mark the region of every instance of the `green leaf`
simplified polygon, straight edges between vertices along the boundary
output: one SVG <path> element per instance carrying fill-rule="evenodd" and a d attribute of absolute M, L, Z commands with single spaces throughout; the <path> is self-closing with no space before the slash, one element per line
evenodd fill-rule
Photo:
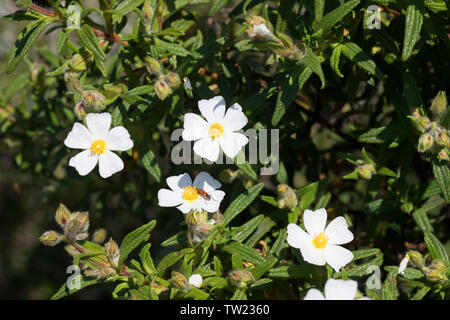
<path fill-rule="evenodd" d="M 286 243 L 287 235 L 287 230 L 284 228 L 279 231 L 279 234 L 277 238 L 271 248 L 269 253 L 275 255 L 275 256 L 279 256 L 281 251 Z"/>
<path fill-rule="evenodd" d="M 113 281 L 112 279 L 99 279 L 101 280 L 96 279 L 88 278 L 81 274 L 77 277 L 79 277 L 80 283 L 79 281 L 80 286 L 69 289 L 65 283 L 51 298 L 51 300 L 58 300 L 62 298 L 70 295 L 77 292 L 86 287 L 94 285 Z"/>
<path fill-rule="evenodd" d="M 263 221 L 259 224 L 256 230 L 246 242 L 246 246 L 252 247 L 268 232 L 273 228 L 276 224 L 273 220 L 268 217 L 265 217 Z"/>
<path fill-rule="evenodd" d="M 59 33 L 56 47 L 57 53 L 61 53 L 62 50 L 69 36 L 73 30 L 68 29 L 64 29 Z"/>
<path fill-rule="evenodd" d="M 299 204 L 303 211 L 304 210 L 309 208 L 309 207 L 313 202 L 319 195 L 328 183 L 328 179 L 322 179 L 324 180 L 317 181 L 315 182 L 305 186 L 295 191 L 298 201 L 299 199 Z"/>
<path fill-rule="evenodd" d="M 250 236 L 250 235 L 258 226 L 264 218 L 264 215 L 261 214 L 253 218 L 241 226 L 240 227 L 232 228 L 232 231 L 237 230 L 238 230 L 236 234 L 232 237 L 232 240 L 236 241 L 241 243 Z"/>
<path fill-rule="evenodd" d="M 316 74 L 318 75 L 321 81 L 322 85 L 321 84 L 321 89 L 325 87 L 325 79 L 321 64 L 321 62 L 320 58 L 316 55 L 314 53 L 310 48 L 306 48 L 306 57 L 301 60 L 302 64 L 303 63 Z"/>
<path fill-rule="evenodd" d="M 317 32 L 322 29 L 322 36 L 326 36 L 336 24 L 337 24 L 360 3 L 360 0 L 352 0 L 346 2 L 334 10 L 325 15 L 314 27 L 314 31 Z"/>
<path fill-rule="evenodd" d="M 442 194 L 447 203 L 450 203 L 450 170 L 448 164 L 444 161 L 440 161 L 437 159 L 433 158 L 431 161 L 432 168 L 433 174 L 438 184 Z"/>
<path fill-rule="evenodd" d="M 91 29 L 90 25 L 85 24 L 78 30 L 75 32 L 83 45 L 94 54 L 94 60 L 95 64 L 104 77 L 106 77 L 106 67 L 105 65 L 106 55 L 102 49 L 97 38 Z"/>
<path fill-rule="evenodd" d="M 33 44 L 46 27 L 54 21 L 53 19 L 44 19 L 35 21 L 29 24 L 23 29 L 19 35 L 17 40 L 12 48 L 11 48 L 8 59 L 6 73 L 9 74 L 13 72 L 16 68 L 19 63 L 28 52 L 31 48 Z"/>
<path fill-rule="evenodd" d="M 213 0 L 212 3 L 210 10 L 208 14 L 210 16 L 212 16 L 216 14 L 219 10 L 223 8 L 228 4 L 229 0 Z"/>
<path fill-rule="evenodd" d="M 424 239 L 426 243 L 432 258 L 435 259 L 440 259 L 446 263 L 447 265 L 450 264 L 450 261 L 447 253 L 444 246 L 442 244 L 436 236 L 432 233 L 428 231 L 424 231 Z"/>
<path fill-rule="evenodd" d="M 272 269 L 270 269 L 267 275 L 268 278 L 295 279 L 302 278 L 308 278 L 311 274 L 312 270 L 312 266 L 308 265 L 297 265 L 295 266 L 284 266 Z"/>
<path fill-rule="evenodd" d="M 261 278 L 267 271 L 275 265 L 278 260 L 277 258 L 273 257 L 269 257 L 265 262 L 257 265 L 252 269 L 250 271 L 255 278 L 255 280 L 257 280 Z"/>
<path fill-rule="evenodd" d="M 119 264 L 119 268 L 131 252 L 141 244 L 149 239 L 151 230 L 156 226 L 156 220 L 153 220 L 148 223 L 143 225 L 135 230 L 126 235 L 122 242 L 120 246 L 120 256 L 118 266 Z"/>
<path fill-rule="evenodd" d="M 241 288 L 237 288 L 230 300 L 247 300 L 247 297 L 245 289 Z"/>
<path fill-rule="evenodd" d="M 330 58 L 330 63 L 331 67 L 336 74 L 340 77 L 345 77 L 343 76 L 339 69 L 339 63 L 342 50 L 343 46 L 342 44 L 339 44 L 335 46 L 332 52 L 332 54 Z"/>
<path fill-rule="evenodd" d="M 158 51 L 158 55 L 161 57 L 173 55 L 184 57 L 192 54 L 182 46 L 178 44 L 164 41 L 158 38 L 154 38 L 156 48 Z"/>
<path fill-rule="evenodd" d="M 229 206 L 224 213 L 224 221 L 223 225 L 225 226 L 229 224 L 232 220 L 248 206 L 250 205 L 262 190 L 264 187 L 264 183 L 260 183 L 247 190 L 246 194 L 240 194 Z"/>
<path fill-rule="evenodd" d="M 419 209 L 412 213 L 413 218 L 415 221 L 418 227 L 424 232 L 434 232 L 433 228 L 428 218 L 425 210 L 423 209 Z"/>
<path fill-rule="evenodd" d="M 154 177 L 157 182 L 161 182 L 161 171 L 159 165 L 156 160 L 155 157 L 154 153 L 149 149 L 148 150 L 143 156 L 141 160 L 146 170 Z"/>
<path fill-rule="evenodd" d="M 150 274 L 156 271 L 154 264 L 149 251 L 151 244 L 149 243 L 142 248 L 139 254 L 142 266 L 147 273 Z"/>
<path fill-rule="evenodd" d="M 253 249 L 241 243 L 237 242 L 231 242 L 230 244 L 223 247 L 223 251 L 227 252 L 233 255 L 233 254 L 237 254 L 243 259 L 241 260 L 247 261 L 253 264 L 259 264 L 264 262 L 265 260 L 262 256 L 258 255 L 258 253 Z"/>
<path fill-rule="evenodd" d="M 314 5 L 314 23 L 317 23 L 321 21 L 323 17 L 325 5 L 325 0 L 315 0 Z"/>
<path fill-rule="evenodd" d="M 420 11 L 415 4 L 409 4 L 406 10 L 405 35 L 404 36 L 402 56 L 402 61 L 407 61 L 412 55 L 415 44 L 419 41 L 420 37 L 420 33 L 422 28 L 423 22 L 423 15 Z"/>
<path fill-rule="evenodd" d="M 200 300 L 204 300 L 208 299 L 209 295 L 209 294 L 204 291 L 199 289 L 195 287 L 192 287 L 190 291 L 185 294 L 183 298 L 188 299 Z"/>
<path fill-rule="evenodd" d="M 382 127 L 371 129 L 367 132 L 359 136 L 358 140 L 365 143 L 371 143 L 375 144 L 390 143 L 395 140 L 399 137 L 405 137 L 404 129 L 400 127 L 396 126 L 390 126 L 386 127 Z"/>
<path fill-rule="evenodd" d="M 182 231 L 180 232 L 161 243 L 161 246 L 167 247 L 170 246 L 178 245 L 182 246 L 187 240 L 187 233 L 186 231 Z"/>
<path fill-rule="evenodd" d="M 356 44 L 352 42 L 345 42 L 341 50 L 344 55 L 351 61 L 355 63 L 362 69 L 377 77 L 377 78 L 381 80 L 385 80 L 385 77 L 383 73 L 369 56 Z"/>
<path fill-rule="evenodd" d="M 242 149 L 238 152 L 238 153 L 236 157 L 234 158 L 234 162 L 239 169 L 248 177 L 253 180 L 257 180 L 258 176 L 256 172 L 253 169 L 251 165 L 248 161 L 245 160 L 245 155 Z"/>
<path fill-rule="evenodd" d="M 380 249 L 376 248 L 372 248 L 374 249 L 364 249 L 356 250 L 352 252 L 354 256 L 352 262 L 358 260 L 370 257 L 381 253 Z"/>

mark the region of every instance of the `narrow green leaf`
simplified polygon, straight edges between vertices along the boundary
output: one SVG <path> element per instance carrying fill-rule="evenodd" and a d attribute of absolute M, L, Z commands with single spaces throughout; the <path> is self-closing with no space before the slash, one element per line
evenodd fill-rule
<path fill-rule="evenodd" d="M 264 218 L 264 215 L 261 214 L 253 218 L 241 226 L 236 228 L 232 228 L 232 232 L 233 230 L 234 229 L 239 230 L 232 238 L 232 240 L 236 241 L 241 243 L 250 236 L 250 235 L 258 226 Z"/>
<path fill-rule="evenodd" d="M 258 255 L 258 253 L 253 249 L 241 243 L 237 242 L 231 242 L 230 244 L 223 247 L 223 251 L 227 252 L 233 255 L 233 254 L 237 254 L 243 259 L 241 260 L 247 261 L 254 264 L 259 264 L 264 262 L 265 260 L 262 256 Z"/>
<path fill-rule="evenodd" d="M 248 206 L 249 206 L 262 190 L 264 187 L 264 183 L 260 183 L 247 190 L 246 194 L 240 194 L 229 206 L 224 213 L 224 221 L 223 225 L 225 226 L 229 224 L 232 220 Z"/>
<path fill-rule="evenodd" d="M 157 162 L 156 161 L 154 153 L 149 149 L 143 156 L 141 159 L 142 163 L 147 171 L 154 177 L 157 182 L 161 182 L 161 171 L 159 166 Z"/>
<path fill-rule="evenodd" d="M 404 36 L 402 56 L 402 61 L 407 61 L 412 55 L 415 44 L 419 41 L 420 37 L 420 33 L 422 28 L 423 22 L 423 15 L 419 9 L 415 4 L 409 4 L 406 10 L 405 35 Z"/>
<path fill-rule="evenodd" d="M 356 44 L 352 42 L 345 42 L 341 50 L 344 55 L 350 60 L 358 65 L 362 69 L 377 77 L 377 78 L 381 80 L 385 80 L 385 77 L 383 73 L 369 56 Z"/>
<path fill-rule="evenodd" d="M 322 85 L 321 84 L 321 89 L 325 87 L 325 79 L 321 64 L 321 62 L 320 58 L 316 55 L 314 53 L 310 48 L 307 48 L 307 50 L 306 57 L 301 60 L 302 64 L 303 63 L 309 68 L 316 74 L 318 75 L 321 81 Z"/>
<path fill-rule="evenodd" d="M 240 150 L 237 155 L 234 159 L 234 161 L 237 167 L 248 177 L 253 180 L 257 180 L 258 176 L 256 172 L 253 169 L 251 165 L 248 161 L 245 160 L 245 155 L 243 151 L 244 150 Z"/>
<path fill-rule="evenodd" d="M 336 74 L 340 77 L 344 77 L 340 71 L 339 69 L 339 65 L 340 57 L 342 51 L 343 45 L 341 44 L 337 44 L 339 45 L 335 46 L 332 52 L 332 54 L 330 58 L 330 63 L 331 67 Z"/>
<path fill-rule="evenodd" d="M 311 275 L 312 269 L 313 271 L 312 266 L 308 265 L 297 265 L 295 266 L 285 266 L 272 269 L 269 270 L 267 276 L 269 278 L 294 279 L 303 278 L 307 278 Z"/>
<path fill-rule="evenodd" d="M 120 246 L 120 252 L 119 265 L 120 267 L 130 253 L 136 248 L 143 242 L 147 241 L 149 239 L 151 230 L 156 226 L 156 220 L 153 220 L 148 223 L 143 225 L 135 230 L 126 235 L 122 242 Z"/>
<path fill-rule="evenodd" d="M 212 3 L 210 10 L 208 14 L 210 16 L 212 16 L 216 14 L 219 10 L 223 8 L 228 4 L 229 0 L 213 0 Z"/>
<path fill-rule="evenodd" d="M 422 209 L 419 209 L 412 213 L 413 218 L 415 221 L 418 227 L 424 232 L 434 232 L 433 228 L 427 216 L 426 211 Z"/>
<path fill-rule="evenodd" d="M 68 296 L 81 290 L 89 286 L 90 286 L 107 282 L 111 282 L 113 280 L 111 279 L 101 279 L 99 280 L 86 277 L 85 276 L 80 274 L 78 277 L 80 286 L 74 286 L 73 288 L 69 289 L 65 283 L 51 298 L 51 300 L 58 300 L 64 297 Z M 73 279 L 76 280 L 78 279 Z"/>
<path fill-rule="evenodd" d="M 450 170 L 448 164 L 444 161 L 440 161 L 437 159 L 433 158 L 431 161 L 432 168 L 433 174 L 438 184 L 442 194 L 447 203 L 450 203 Z"/>
<path fill-rule="evenodd" d="M 255 278 L 255 280 L 257 280 L 261 278 L 267 271 L 275 265 L 278 260 L 277 258 L 273 257 L 269 257 L 265 262 L 257 265 L 252 269 L 250 271 Z"/>
<path fill-rule="evenodd" d="M 424 231 L 424 239 L 426 243 L 432 258 L 435 259 L 440 259 L 446 263 L 447 264 L 449 264 L 450 262 L 449 258 L 444 246 L 442 244 L 436 236 L 432 233 L 428 231 Z"/>
<path fill-rule="evenodd" d="M 314 28 L 315 32 L 322 30 L 322 36 L 326 36 L 336 24 L 337 24 L 360 3 L 360 0 L 350 0 L 345 3 L 334 10 L 328 13 L 316 24 Z"/>

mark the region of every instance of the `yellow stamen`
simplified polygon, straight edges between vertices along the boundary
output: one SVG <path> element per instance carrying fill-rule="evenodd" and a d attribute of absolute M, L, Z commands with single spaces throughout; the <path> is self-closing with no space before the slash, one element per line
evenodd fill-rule
<path fill-rule="evenodd" d="M 312 239 L 313 244 L 316 249 L 325 249 L 326 245 L 329 240 L 329 239 L 324 233 L 320 233 L 317 235 L 315 234 L 313 241 Z"/>
<path fill-rule="evenodd" d="M 191 202 L 195 201 L 199 196 L 196 187 L 191 187 L 190 185 L 184 188 L 183 199 L 189 202 Z"/>
<path fill-rule="evenodd" d="M 107 147 L 107 145 L 105 141 L 101 139 L 99 139 L 92 142 L 91 147 L 91 152 L 95 154 L 103 154 L 105 151 Z"/>
<path fill-rule="evenodd" d="M 211 125 L 209 129 L 209 134 L 213 139 L 218 138 L 222 136 L 223 136 L 224 129 L 222 125 L 216 122 Z"/>

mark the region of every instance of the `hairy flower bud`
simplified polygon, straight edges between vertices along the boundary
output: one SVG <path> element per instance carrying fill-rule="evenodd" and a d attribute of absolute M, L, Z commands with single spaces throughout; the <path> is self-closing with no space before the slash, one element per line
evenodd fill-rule
<path fill-rule="evenodd" d="M 161 66 L 159 61 L 149 56 L 146 56 L 144 59 L 146 70 L 151 74 L 157 74 L 161 73 Z"/>
<path fill-rule="evenodd" d="M 235 271 L 230 271 L 228 274 L 228 280 L 232 286 L 239 288 L 244 288 L 248 286 L 250 284 L 255 281 L 253 274 L 246 270 L 233 270 Z"/>
<path fill-rule="evenodd" d="M 172 271 L 170 282 L 172 286 L 178 289 L 187 290 L 191 287 L 186 277 L 182 274 L 178 272 L 174 271 Z"/>
<path fill-rule="evenodd" d="M 446 273 L 448 269 L 448 267 L 445 263 L 445 262 L 439 259 L 435 259 L 437 260 L 433 260 L 431 264 L 431 268 L 440 271 L 444 271 L 442 272 Z"/>
<path fill-rule="evenodd" d="M 432 112 L 437 116 L 439 117 L 442 113 L 443 114 L 447 107 L 446 91 L 440 91 L 436 96 L 433 101 L 431 107 Z"/>
<path fill-rule="evenodd" d="M 434 143 L 434 139 L 433 136 L 427 133 L 425 133 L 420 136 L 418 146 L 418 151 L 423 153 L 429 150 L 433 147 Z"/>
<path fill-rule="evenodd" d="M 438 157 L 439 161 L 450 161 L 450 153 L 448 149 L 444 148 L 440 151 L 439 150 Z"/>
<path fill-rule="evenodd" d="M 87 108 L 92 108 L 96 111 L 100 111 L 104 109 L 106 107 L 105 103 L 106 99 L 104 95 L 98 91 L 96 90 L 88 90 L 90 91 L 85 91 L 83 92 L 82 101 L 83 105 Z"/>
<path fill-rule="evenodd" d="M 47 246 L 55 246 L 61 241 L 63 237 L 56 232 L 54 231 L 47 231 L 39 237 L 40 242 Z"/>
<path fill-rule="evenodd" d="M 278 201 L 277 201 L 279 209 L 286 208 L 293 209 L 297 204 L 297 198 L 295 193 L 288 185 L 284 184 L 280 184 L 277 188 L 278 194 Z"/>
<path fill-rule="evenodd" d="M 200 212 L 199 212 L 195 210 L 191 210 L 186 215 L 185 220 L 189 227 L 190 226 L 196 226 L 200 224 L 207 223 L 208 219 L 208 212 L 204 210 L 203 210 Z"/>
<path fill-rule="evenodd" d="M 116 242 L 111 238 L 110 238 L 108 242 L 106 243 L 104 247 L 105 249 L 106 255 L 109 261 L 113 266 L 113 267 L 117 267 L 118 265 L 120 254 L 119 248 Z"/>
<path fill-rule="evenodd" d="M 144 20 L 147 21 L 151 20 L 152 16 L 153 18 L 154 11 L 152 7 L 151 6 L 150 0 L 146 0 L 142 9 L 142 15 Z"/>
<path fill-rule="evenodd" d="M 86 70 L 86 60 L 90 58 L 86 55 L 87 56 L 83 56 L 77 53 L 73 55 L 69 63 L 70 66 L 72 71 L 77 72 L 81 72 L 85 70 Z"/>
<path fill-rule="evenodd" d="M 170 72 L 166 75 L 165 80 L 170 87 L 172 88 L 176 88 L 180 86 L 181 85 L 181 81 L 179 76 L 178 74 L 173 72 Z"/>
<path fill-rule="evenodd" d="M 428 280 L 434 282 L 444 282 L 448 280 L 448 279 L 445 273 L 439 270 L 428 268 L 424 268 L 423 270 Z"/>
<path fill-rule="evenodd" d="M 423 258 L 421 254 L 417 251 L 411 250 L 407 252 L 407 253 L 410 258 L 412 262 L 418 266 L 422 266 L 423 264 Z"/>
<path fill-rule="evenodd" d="M 104 242 L 106 237 L 107 231 L 103 228 L 102 228 L 95 231 L 92 236 L 92 241 L 100 244 Z"/>
<path fill-rule="evenodd" d="M 61 203 L 58 208 L 55 215 L 55 219 L 58 224 L 63 228 L 69 220 L 71 216 L 71 212 L 70 211 L 65 205 Z"/>
<path fill-rule="evenodd" d="M 87 113 L 83 104 L 80 101 L 74 108 L 74 113 L 78 120 L 83 121 L 85 118 L 87 114 Z"/>
<path fill-rule="evenodd" d="M 450 138 L 448 133 L 447 130 L 443 129 L 440 129 L 436 135 L 436 143 L 442 146 L 450 148 Z"/>
<path fill-rule="evenodd" d="M 86 239 L 88 235 L 87 233 L 89 226 L 89 212 L 76 212 L 72 214 L 71 218 L 64 228 L 65 235 L 69 238 L 73 240 L 82 240 Z"/>
<path fill-rule="evenodd" d="M 211 232 L 214 227 L 215 220 L 211 219 L 210 222 L 200 224 L 192 228 L 192 240 L 195 244 L 196 243 L 200 242 L 206 239 L 207 237 Z"/>
<path fill-rule="evenodd" d="M 376 170 L 373 164 L 369 163 L 361 166 L 358 166 L 357 171 L 358 169 L 358 175 L 362 178 L 368 180 L 369 180 L 372 178 L 373 174 L 376 174 Z"/>
<path fill-rule="evenodd" d="M 426 130 L 430 128 L 431 122 L 429 118 L 425 116 L 418 115 L 417 113 L 413 113 L 413 116 L 408 116 L 409 119 L 411 119 L 412 123 L 417 130 L 422 133 L 426 131 Z"/>
<path fill-rule="evenodd" d="M 160 79 L 156 81 L 155 86 L 155 91 L 157 95 L 160 100 L 164 100 L 167 97 L 172 93 L 172 90 L 170 86 L 163 80 Z"/>
<path fill-rule="evenodd" d="M 69 70 L 65 72 L 64 76 L 66 84 L 67 87 L 69 91 L 76 93 L 82 93 L 81 84 L 76 73 L 70 72 L 70 69 L 66 69 Z"/>

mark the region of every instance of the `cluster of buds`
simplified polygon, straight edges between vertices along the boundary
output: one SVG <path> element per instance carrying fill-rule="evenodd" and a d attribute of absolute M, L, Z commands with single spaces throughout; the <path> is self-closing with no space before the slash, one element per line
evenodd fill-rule
<path fill-rule="evenodd" d="M 445 91 L 440 91 L 434 99 L 431 106 L 431 110 L 433 115 L 432 120 L 418 109 L 414 111 L 412 115 L 407 117 L 411 119 L 414 126 L 421 135 L 420 136 L 418 144 L 418 151 L 422 153 L 429 152 L 434 155 L 441 161 L 450 161 L 450 131 L 441 127 L 440 120 L 445 113 L 447 108 L 447 101 Z"/>
<path fill-rule="evenodd" d="M 89 216 L 88 212 L 77 212 L 71 213 L 67 207 L 61 204 L 57 210 L 55 215 L 55 219 L 58 224 L 63 230 L 64 234 L 60 234 L 55 231 L 51 230 L 44 233 L 39 239 L 44 245 L 49 246 L 54 246 L 63 240 L 72 241 L 77 241 L 86 239 L 88 236 L 89 220 Z"/>
<path fill-rule="evenodd" d="M 376 169 L 373 163 L 365 163 L 364 161 L 360 160 L 358 160 L 359 165 L 357 167 L 357 172 L 359 177 L 363 179 L 370 180 L 375 173 L 376 175 Z"/>
<path fill-rule="evenodd" d="M 194 243 L 198 243 L 206 239 L 213 229 L 216 224 L 220 224 L 223 220 L 223 215 L 218 212 L 213 213 L 213 215 L 210 219 L 208 211 L 203 210 L 199 212 L 195 210 L 192 210 L 186 215 L 185 220 L 188 227 L 188 240 L 190 244 Z"/>
<path fill-rule="evenodd" d="M 161 63 L 157 60 L 147 55 L 144 59 L 145 68 L 150 75 L 155 75 L 159 78 L 155 81 L 154 89 L 159 99 L 163 100 L 172 94 L 173 90 L 177 88 L 181 85 L 181 81 L 180 77 L 177 73 L 173 72 L 169 72 L 165 74 L 162 69 Z"/>
<path fill-rule="evenodd" d="M 403 273 L 404 268 L 406 268 L 406 264 L 410 263 L 412 265 L 422 270 L 424 274 L 429 281 L 443 283 L 448 281 L 448 275 L 449 266 L 443 261 L 439 259 L 432 260 L 430 264 L 426 265 L 424 257 L 418 252 L 410 249 L 407 253 L 404 259 L 401 264 L 405 264 L 401 268 Z"/>
<path fill-rule="evenodd" d="M 230 284 L 235 287 L 238 288 L 245 288 L 249 285 L 255 281 L 255 279 L 252 273 L 247 270 L 233 270 L 228 273 L 228 277 L 227 278 Z"/>
<path fill-rule="evenodd" d="M 262 40 L 266 41 L 265 45 L 272 49 L 277 56 L 283 57 L 287 57 L 294 60 L 297 60 L 304 56 L 302 52 L 294 43 L 292 39 L 288 36 L 284 34 L 279 33 L 275 35 L 273 31 L 273 27 L 269 21 L 260 16 L 251 16 L 246 19 L 249 27 L 246 31 L 249 36 L 253 39 L 258 40 Z"/>
<path fill-rule="evenodd" d="M 277 186 L 277 196 L 278 194 L 277 200 L 278 208 L 283 209 L 283 208 L 287 208 L 291 210 L 296 207 L 298 202 L 297 197 L 295 193 L 288 185 L 284 184 L 281 184 Z"/>

